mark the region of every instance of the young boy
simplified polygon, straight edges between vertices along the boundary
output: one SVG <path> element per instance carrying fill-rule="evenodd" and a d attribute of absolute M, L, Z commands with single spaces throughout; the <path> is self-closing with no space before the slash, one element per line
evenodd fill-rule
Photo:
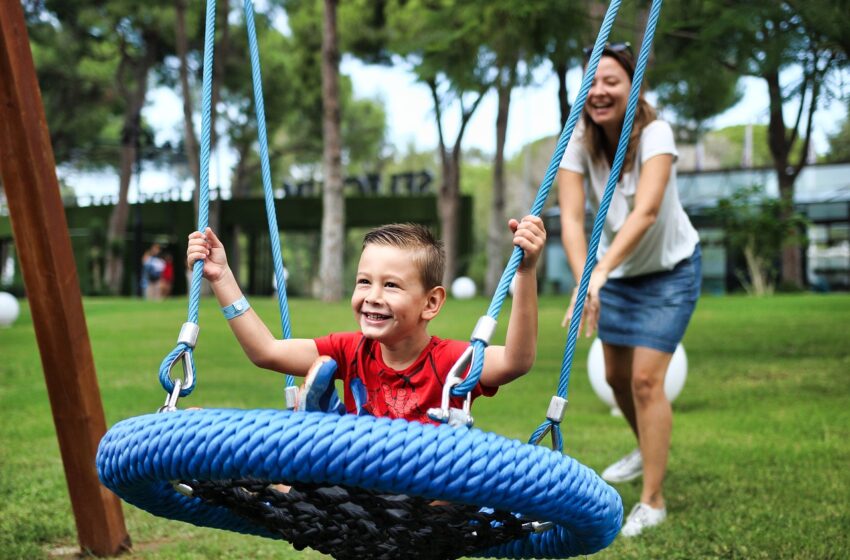
<path fill-rule="evenodd" d="M 428 409 L 441 407 L 443 385 L 449 370 L 468 346 L 468 341 L 442 340 L 427 333 L 428 324 L 438 314 L 446 300 L 446 290 L 441 284 L 445 259 L 441 244 L 435 240 L 427 228 L 412 224 L 390 224 L 369 232 L 364 239 L 351 304 L 360 332 L 335 333 L 316 339 L 276 339 L 246 301 L 227 263 L 224 247 L 211 229 L 190 234 L 187 255 L 188 267 L 200 259 L 205 259 L 203 273 L 211 285 L 236 337 L 249 359 L 259 367 L 303 377 L 330 357 L 338 363 L 336 378 L 343 380 L 345 387 L 345 406 L 348 412 L 356 412 L 358 403 L 371 415 L 436 423 L 427 416 Z M 484 369 L 472 398 L 482 394 L 492 396 L 499 387 L 527 373 L 535 361 L 537 336 L 537 292 L 536 265 L 546 239 L 542 219 L 529 215 L 521 221 L 509 220 L 514 244 L 524 249 L 524 258 L 517 272 L 511 316 L 504 346 L 488 346 L 485 352 Z M 351 384 L 365 390 L 365 402 L 356 403 Z M 462 407 L 462 399 L 452 398 L 452 407 Z"/>

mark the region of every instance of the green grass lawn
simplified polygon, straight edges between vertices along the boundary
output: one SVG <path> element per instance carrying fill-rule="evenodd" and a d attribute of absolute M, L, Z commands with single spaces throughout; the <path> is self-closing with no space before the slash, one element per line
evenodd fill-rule
<path fill-rule="evenodd" d="M 618 539 L 597 558 L 848 558 L 850 547 L 850 295 L 796 295 L 757 299 L 736 297 L 702 298 L 684 342 L 689 360 L 688 382 L 674 405 L 674 431 L 666 490 L 669 522 L 635 540 Z M 0 558 L 71 557 L 77 540 L 29 312 L 25 305 L 20 320 L 0 335 Z M 108 424 L 158 408 L 165 397 L 157 378 L 158 364 L 172 347 L 185 316 L 185 299 L 159 303 L 112 299 L 89 299 L 84 304 Z M 202 302 L 200 339 L 196 354 L 198 389 L 181 406 L 226 407 L 282 407 L 283 385 L 280 376 L 253 368 L 244 357 L 212 300 Z M 539 353 L 532 373 L 501 390 L 496 398 L 478 400 L 474 411 L 478 427 L 525 440 L 545 416 L 546 405 L 556 388 L 566 331 L 558 328 L 565 300 L 545 297 L 541 302 Z M 201 528 L 155 518 L 128 505 L 124 509 L 135 551 L 126 558 L 322 558 L 318 553 L 294 551 L 288 544 Z M 589 339 L 580 340 L 570 388 L 570 406 L 563 426 L 567 453 L 598 471 L 635 446 L 624 420 L 613 417 L 592 392 L 585 368 Z M 355 327 L 347 304 L 331 305 L 296 299 L 291 306 L 295 336 L 309 337 Z M 486 300 L 450 301 L 431 331 L 443 337 L 466 338 L 487 305 Z M 273 330 L 280 333 L 275 300 L 255 298 L 251 301 Z M 639 482 L 617 486 L 628 510 L 639 496 Z M 500 334 L 509 315 L 504 309 Z"/>

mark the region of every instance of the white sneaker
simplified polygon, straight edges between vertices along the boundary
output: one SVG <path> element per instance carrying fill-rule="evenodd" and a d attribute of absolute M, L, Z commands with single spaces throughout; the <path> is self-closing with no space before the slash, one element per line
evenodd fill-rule
<path fill-rule="evenodd" d="M 606 482 L 615 483 L 627 482 L 636 479 L 642 475 L 642 457 L 639 449 L 636 449 L 625 456 L 605 469 L 601 476 Z"/>
<path fill-rule="evenodd" d="M 631 537 L 638 536 L 644 530 L 662 523 L 666 518 L 666 508 L 654 508 L 644 503 L 638 503 L 633 508 L 629 515 L 621 531 L 622 536 L 627 537 Z"/>

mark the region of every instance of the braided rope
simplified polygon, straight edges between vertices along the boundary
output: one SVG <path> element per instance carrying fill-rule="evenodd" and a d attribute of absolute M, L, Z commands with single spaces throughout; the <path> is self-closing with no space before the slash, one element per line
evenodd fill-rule
<path fill-rule="evenodd" d="M 591 274 L 596 262 L 598 246 L 605 220 L 626 155 L 645 71 L 651 51 L 656 25 L 660 15 L 662 0 L 653 0 L 643 40 L 637 62 L 627 105 L 624 123 L 615 156 L 603 196 L 598 209 L 588 248 L 586 261 L 579 286 L 572 317 L 580 319 L 570 321 L 567 344 L 562 363 L 562 374 L 558 388 L 558 395 L 566 399 L 569 379 L 578 333 Z"/>
<path fill-rule="evenodd" d="M 573 312 L 573 317 L 581 318 L 592 271 L 595 265 L 599 241 L 610 204 L 626 155 L 645 71 L 648 61 L 663 0 L 653 0 L 634 74 L 628 100 L 623 126 L 613 164 L 595 220 Z M 615 0 L 611 2 L 598 35 L 583 78 L 581 89 L 571 109 L 569 118 L 559 140 L 532 208 L 532 214 L 539 215 L 542 209 L 575 126 L 582 111 L 618 9 L 621 2 Z M 561 367 L 557 396 L 566 400 L 568 395 L 569 379 L 577 343 L 580 320 L 572 320 L 570 324 Z M 488 315 L 496 319 L 506 296 L 511 282 L 522 259 L 522 250 L 515 246 L 513 252 L 488 310 Z M 485 343 L 475 339 L 472 343 L 476 348 L 475 356 L 467 378 L 452 389 L 452 394 L 459 396 L 466 394 L 478 383 L 483 367 Z M 548 431 L 552 432 L 554 448 L 561 452 L 563 443 L 559 420 L 547 419 L 533 433 L 529 441 L 539 441 Z"/>
<path fill-rule="evenodd" d="M 530 211 L 532 215 L 539 216 L 547 199 L 564 153 L 583 110 L 605 44 L 609 36 L 621 4 L 621 0 L 611 0 L 596 39 L 593 50 L 576 99 L 572 106 L 567 122 L 560 136 L 550 162 Z M 501 277 L 486 314 L 497 320 L 505 300 L 509 292 L 510 285 L 523 258 L 523 250 L 515 246 Z M 476 386 L 483 370 L 484 352 L 485 343 L 476 340 L 472 342 L 475 347 L 475 356 L 469 372 L 464 381 L 454 387 L 451 392 L 455 396 L 464 396 Z"/>
<path fill-rule="evenodd" d="M 271 176 L 259 52 L 252 0 L 245 0 L 243 5 L 250 52 L 252 75 L 265 206 L 272 252 L 283 338 L 291 338 L 291 324 L 288 306 L 284 270 Z M 200 156 L 200 175 L 198 217 L 198 231 L 204 231 L 209 223 L 209 167 L 211 147 L 212 90 L 216 7 L 216 0 L 208 0 L 207 5 L 205 33 L 202 93 L 202 126 Z M 193 347 L 183 342 L 178 342 L 177 346 L 162 360 L 159 370 L 160 385 L 170 394 L 174 388 L 174 382 L 171 377 L 171 369 L 182 357 L 194 369 Z M 200 297 L 204 262 L 199 260 L 194 263 L 189 298 L 188 322 L 198 324 Z M 179 395 L 184 398 L 193 391 L 197 377 L 195 376 L 182 386 Z M 286 386 L 292 386 L 296 383 L 291 375 L 286 375 Z"/>
<path fill-rule="evenodd" d="M 280 243 L 280 235 L 277 222 L 269 159 L 261 72 L 258 43 L 256 33 L 252 0 L 244 0 L 244 11 L 248 35 L 258 135 L 263 187 L 266 213 L 274 267 L 283 338 L 288 340 L 292 336 L 285 281 L 283 260 Z M 294 386 L 295 382 L 293 376 L 286 375 L 286 386 Z"/>
<path fill-rule="evenodd" d="M 624 121 L 615 156 L 602 199 L 596 215 L 588 247 L 586 261 L 582 274 L 573 311 L 573 318 L 570 322 L 561 368 L 557 396 L 567 400 L 570 374 L 574 357 L 587 292 L 592 271 L 596 263 L 598 247 L 607 214 L 625 158 L 637 109 L 641 86 L 651 50 L 656 27 L 663 0 L 653 0 L 634 74 L 628 100 Z M 560 422 L 547 418 L 532 434 L 530 441 L 537 441 L 548 429 L 552 431 L 557 442 L 562 446 L 562 439 L 560 431 Z M 594 46 L 594 54 L 599 45 Z"/>
<path fill-rule="evenodd" d="M 201 114 L 202 120 L 200 158 L 200 175 L 198 217 L 198 231 L 204 231 L 208 225 L 209 213 L 209 169 L 211 134 L 211 110 L 216 4 L 215 0 L 209 0 L 207 4 L 202 85 L 202 107 Z M 193 365 L 193 347 L 181 342 L 162 361 L 159 371 L 160 383 L 169 395 L 174 389 L 174 382 L 170 376 L 171 367 L 181 355 Z M 194 263 L 192 273 L 192 281 L 189 295 L 188 322 L 198 324 L 200 296 L 204 262 L 199 260 Z M 197 375 L 180 389 L 180 397 L 189 396 L 195 387 Z"/>
<path fill-rule="evenodd" d="M 515 557 L 559 557 L 597 552 L 611 543 L 619 531 L 622 518 L 622 503 L 619 495 L 588 468 L 569 457 L 540 446 L 529 445 L 475 429 L 455 428 L 364 416 L 266 410 L 207 409 L 140 416 L 115 424 L 101 441 L 97 456 L 97 469 L 102 482 L 129 503 L 160 516 L 206 526 L 275 538 L 281 537 L 246 521 L 228 510 L 175 492 L 169 481 L 251 479 L 343 485 L 396 494 L 425 497 L 457 503 L 481 505 L 555 523 L 556 527 L 480 553 L 484 556 Z"/>

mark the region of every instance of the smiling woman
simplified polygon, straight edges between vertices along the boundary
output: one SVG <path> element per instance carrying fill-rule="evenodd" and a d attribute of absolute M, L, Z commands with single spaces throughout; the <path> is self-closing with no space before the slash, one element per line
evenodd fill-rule
<path fill-rule="evenodd" d="M 701 278 L 699 239 L 677 196 L 675 163 L 678 156 L 671 127 L 665 121 L 657 120 L 654 108 L 640 95 L 631 132 L 623 132 L 636 64 L 628 44 L 610 44 L 605 47 L 582 114 L 583 131 L 572 139 L 564 154 L 558 179 L 563 242 L 573 274 L 577 279 L 582 276 L 588 252 L 584 229 L 586 199 L 595 212 L 603 212 L 604 192 L 616 182 L 602 230 L 595 267 L 591 273 L 582 317 L 573 317 L 577 290 L 566 312 L 564 324 L 575 318 L 583 322 L 588 337 L 597 328 L 604 347 L 607 380 L 613 389 L 616 401 L 637 437 L 640 446 L 601 474 L 609 482 L 625 482 L 644 475 L 641 497 L 621 532 L 625 536 L 634 536 L 666 519 L 662 485 L 666 469 L 672 422 L 670 405 L 664 393 L 664 377 L 673 352 L 682 338 L 699 295 Z M 631 136 L 619 177 L 609 178 L 622 135 Z"/>

